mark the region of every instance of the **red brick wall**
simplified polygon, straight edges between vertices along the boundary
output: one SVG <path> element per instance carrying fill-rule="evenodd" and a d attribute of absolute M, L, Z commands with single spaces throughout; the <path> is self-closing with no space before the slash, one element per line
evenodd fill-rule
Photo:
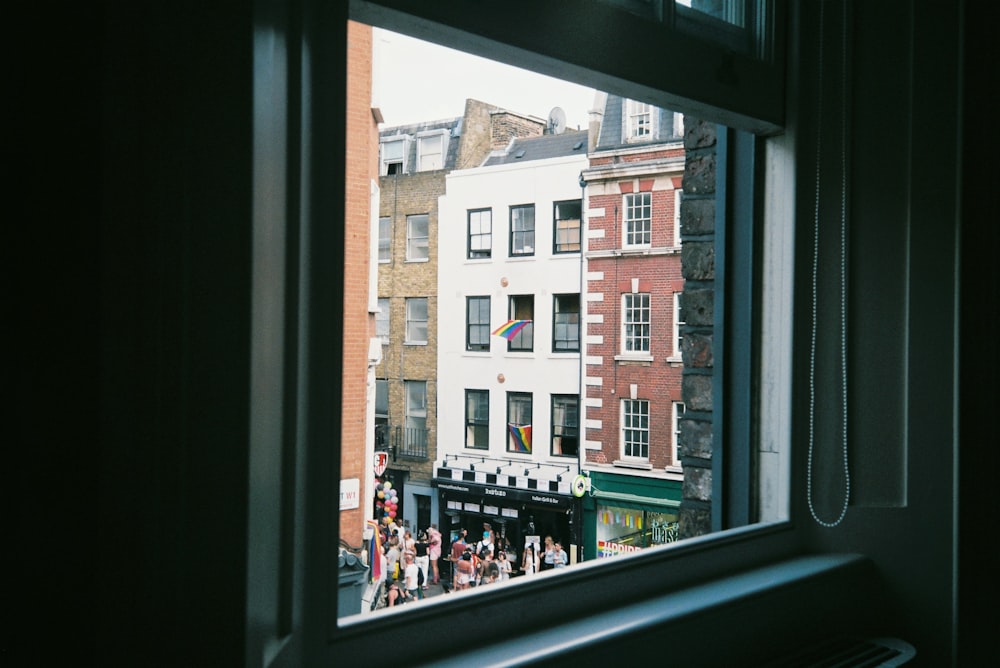
<path fill-rule="evenodd" d="M 341 413 L 343 421 L 341 443 L 342 479 L 359 478 L 361 483 L 363 500 L 365 486 L 372 483 L 373 475 L 370 463 L 364 455 L 367 432 L 366 410 L 368 343 L 374 332 L 374 318 L 368 312 L 371 229 L 371 184 L 373 178 L 377 178 L 378 130 L 371 107 L 372 65 L 372 31 L 371 26 L 350 22 L 348 27 L 347 118 L 346 154 L 345 240 L 343 395 Z M 364 522 L 369 514 L 363 503 L 361 508 L 341 512 L 341 538 L 353 545 L 361 545 Z"/>
<path fill-rule="evenodd" d="M 601 421 L 601 429 L 587 429 L 586 440 L 603 442 L 602 450 L 586 450 L 587 461 L 607 463 L 620 458 L 620 401 L 630 397 L 630 385 L 638 384 L 637 398 L 650 400 L 650 464 L 656 469 L 679 464 L 670 460 L 673 431 L 671 402 L 681 400 L 682 366 L 677 362 L 667 362 L 673 355 L 673 294 L 683 288 L 680 253 L 662 251 L 674 244 L 674 190 L 653 190 L 652 195 L 653 234 L 652 247 L 660 251 L 647 255 L 629 255 L 618 257 L 589 257 L 588 273 L 603 273 L 603 280 L 587 282 L 587 292 L 604 294 L 603 301 L 588 301 L 588 313 L 602 315 L 603 323 L 588 322 L 587 336 L 601 335 L 603 343 L 588 343 L 588 356 L 602 357 L 603 366 L 587 366 L 587 376 L 603 375 L 602 386 L 587 385 L 587 397 L 602 398 L 602 407 L 587 407 L 587 419 Z M 639 279 L 639 291 L 651 293 L 652 319 L 651 362 L 624 362 L 613 360 L 621 351 L 621 309 L 622 293 L 631 291 L 632 278 Z M 630 179 L 619 184 L 610 183 L 607 195 L 590 195 L 589 210 L 604 210 L 604 216 L 588 217 L 588 229 L 593 230 L 604 229 L 604 237 L 590 237 L 588 251 L 605 251 L 621 248 L 622 210 L 622 192 L 632 192 L 635 182 Z M 653 179 L 639 178 L 639 190 L 647 191 L 652 189 Z"/>

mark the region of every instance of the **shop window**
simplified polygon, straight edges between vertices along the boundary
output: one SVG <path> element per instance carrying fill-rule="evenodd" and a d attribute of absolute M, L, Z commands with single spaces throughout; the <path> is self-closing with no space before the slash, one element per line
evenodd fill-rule
<path fill-rule="evenodd" d="M 616 557 L 648 548 L 675 542 L 679 536 L 678 518 L 675 510 L 656 511 L 611 505 L 597 504 L 596 519 L 597 558 Z"/>

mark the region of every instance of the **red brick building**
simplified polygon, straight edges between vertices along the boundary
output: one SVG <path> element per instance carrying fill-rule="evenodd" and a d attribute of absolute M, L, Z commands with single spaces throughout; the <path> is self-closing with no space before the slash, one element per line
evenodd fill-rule
<path fill-rule="evenodd" d="M 372 464 L 373 441 L 369 395 L 374 393 L 373 361 L 370 352 L 375 330 L 373 280 L 372 216 L 377 215 L 378 191 L 377 180 L 379 111 L 372 108 L 372 27 L 364 24 L 348 22 L 346 159 L 344 256 L 343 375 L 341 448 L 341 497 L 340 540 L 355 548 L 362 545 L 362 535 L 369 512 L 373 477 Z"/>
<path fill-rule="evenodd" d="M 593 494 L 586 497 L 584 511 L 585 558 L 606 557 L 674 540 L 682 478 L 681 462 L 677 449 L 678 419 L 682 413 L 679 294 L 683 291 L 679 213 L 684 163 L 682 115 L 614 95 L 599 95 L 595 108 L 588 168 L 581 176 L 586 194 L 584 271 L 586 351 L 583 368 L 585 430 L 583 468 L 588 473 Z"/>

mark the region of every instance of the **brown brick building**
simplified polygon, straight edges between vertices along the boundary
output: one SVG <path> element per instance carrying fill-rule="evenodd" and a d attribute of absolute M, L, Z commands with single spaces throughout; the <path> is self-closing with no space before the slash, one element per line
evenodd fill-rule
<path fill-rule="evenodd" d="M 397 495 L 396 519 L 413 528 L 426 528 L 436 516 L 436 496 L 431 486 L 432 466 L 437 450 L 437 356 L 438 198 L 445 194 L 446 174 L 452 170 L 479 166 L 492 150 L 505 147 L 514 136 L 542 135 L 543 123 L 470 98 L 461 117 L 383 128 L 379 135 L 379 182 L 377 334 L 381 340 L 381 361 L 376 368 L 375 429 L 376 450 L 389 452 L 389 466 L 382 479 L 393 483 Z M 384 517 L 387 509 L 375 507 L 374 515 Z"/>

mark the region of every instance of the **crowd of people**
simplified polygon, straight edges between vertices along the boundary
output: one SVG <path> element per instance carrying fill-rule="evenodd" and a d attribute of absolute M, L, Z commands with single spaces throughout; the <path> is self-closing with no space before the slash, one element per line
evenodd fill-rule
<path fill-rule="evenodd" d="M 567 553 L 560 543 L 547 535 L 542 545 L 527 541 L 518 564 L 506 539 L 496 534 L 489 523 L 484 523 L 481 539 L 471 540 L 465 528 L 460 530 L 449 551 L 442 560 L 442 535 L 435 524 L 413 536 L 409 529 L 392 523 L 387 528 L 383 543 L 386 567 L 385 589 L 386 605 L 391 607 L 405 602 L 423 599 L 424 593 L 430 585 L 441 585 L 445 593 L 506 581 L 515 575 L 531 575 L 545 570 L 566 567 L 569 562 Z M 442 583 L 442 571 L 445 565 L 450 573 L 445 573 Z"/>
<path fill-rule="evenodd" d="M 435 524 L 419 532 L 415 539 L 411 531 L 393 522 L 387 526 L 382 538 L 383 551 L 386 565 L 385 588 L 387 606 L 393 606 L 407 601 L 423 599 L 424 593 L 431 584 L 438 584 L 440 580 L 439 560 L 441 555 L 442 535 Z"/>

